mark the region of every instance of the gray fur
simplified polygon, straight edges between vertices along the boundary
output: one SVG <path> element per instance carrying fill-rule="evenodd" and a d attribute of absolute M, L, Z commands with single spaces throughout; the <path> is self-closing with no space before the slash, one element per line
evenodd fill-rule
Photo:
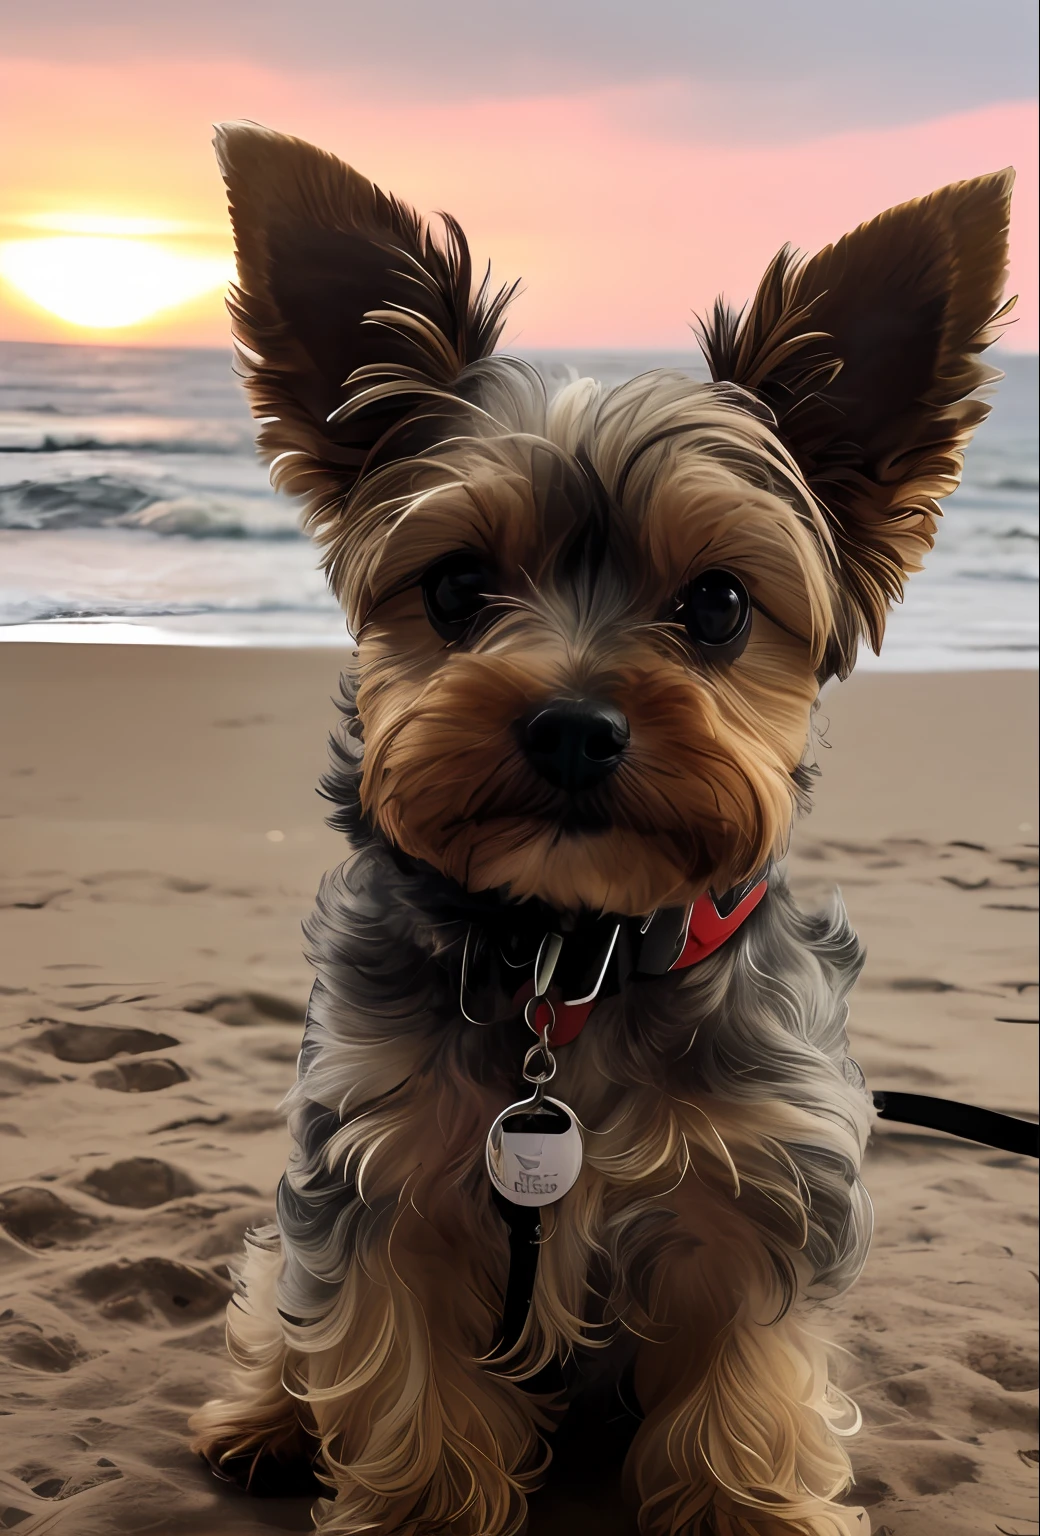
<path fill-rule="evenodd" d="M 287 1099 L 294 1149 L 279 1192 L 277 1217 L 285 1257 L 278 1298 L 282 1314 L 295 1321 L 317 1320 L 330 1308 L 349 1261 L 392 1212 L 373 1210 L 358 1196 L 353 1169 L 328 1165 L 327 1144 L 342 1120 L 388 1102 L 413 1075 L 459 1074 L 500 1087 L 505 1102 L 520 1095 L 519 1067 L 529 1038 L 523 1025 L 482 1028 L 463 1019 L 457 1001 L 468 896 L 428 869 L 407 866 L 361 819 L 356 795 L 362 750 L 350 684 L 346 684 L 346 727 L 333 745 L 335 767 L 323 786 L 339 806 L 331 820 L 350 831 L 356 850 L 349 861 L 326 877 L 306 931 L 316 973 L 297 1079 Z M 609 1080 L 660 1085 L 662 1092 L 705 1091 L 720 1102 L 785 1101 L 816 1116 L 821 1136 L 786 1146 L 807 1193 L 809 1287 L 817 1295 L 841 1290 L 853 1280 L 867 1257 L 872 1215 L 854 1158 L 834 1151 L 825 1130 L 834 1123 L 862 1150 L 871 1113 L 860 1070 L 847 1053 L 846 997 L 862 966 L 862 951 L 838 900 L 826 915 L 801 914 L 778 873 L 764 900 L 730 943 L 688 972 L 631 983 L 621 996 L 601 1002 L 579 1039 L 559 1052 L 559 1090 L 583 1120 L 582 1068 L 595 1062 Z M 632 1286 L 668 1227 L 664 1206 L 629 1224 L 615 1259 Z M 789 1305 L 800 1286 L 768 1201 L 745 1190 L 747 1213 L 767 1236 Z M 486 1204 L 489 1233 L 501 1227 L 481 1171 L 473 1176 L 473 1198 Z"/>

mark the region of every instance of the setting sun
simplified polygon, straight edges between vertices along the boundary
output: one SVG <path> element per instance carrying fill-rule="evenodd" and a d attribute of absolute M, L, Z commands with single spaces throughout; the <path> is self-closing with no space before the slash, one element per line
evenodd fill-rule
<path fill-rule="evenodd" d="M 173 309 L 227 283 L 232 270 L 227 258 L 182 253 L 167 246 L 140 239 L 76 234 L 8 241 L 0 246 L 0 276 L 32 303 L 67 322 L 90 329 L 116 329 L 131 326 L 165 310 Z"/>

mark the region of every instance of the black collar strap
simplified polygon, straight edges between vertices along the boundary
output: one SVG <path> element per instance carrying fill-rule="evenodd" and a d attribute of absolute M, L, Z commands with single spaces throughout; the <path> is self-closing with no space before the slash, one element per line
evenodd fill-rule
<path fill-rule="evenodd" d="M 691 967 L 713 953 L 733 935 L 766 894 L 769 870 L 721 896 L 707 892 L 690 906 L 655 910 L 647 919 L 610 916 L 580 918 L 561 934 L 562 944 L 553 973 L 553 984 L 548 994 L 554 1019 L 548 1041 L 553 1047 L 567 1044 L 579 1034 L 599 998 L 618 994 L 631 977 L 649 977 Z M 460 997 L 463 1014 L 472 1022 L 491 1025 L 515 1017 L 535 993 L 535 963 L 547 934 L 545 908 L 520 906 L 499 908 L 469 927 L 463 961 Z"/>

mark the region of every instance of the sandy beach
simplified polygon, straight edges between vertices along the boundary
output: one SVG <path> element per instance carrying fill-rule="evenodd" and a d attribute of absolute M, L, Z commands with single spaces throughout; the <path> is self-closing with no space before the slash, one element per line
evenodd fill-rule
<path fill-rule="evenodd" d="M 287 1145 L 277 1104 L 292 1078 L 309 981 L 299 933 L 322 871 L 344 856 L 315 792 L 335 711 L 337 652 L 39 644 L 0 646 L 0 1388 L 0 1528 L 34 1536 L 219 1536 L 310 1529 L 306 1502 L 251 1500 L 217 1486 L 187 1451 L 186 1418 L 221 1376 L 226 1272 L 245 1227 L 269 1216 Z M 1024 1115 L 1037 1115 L 1037 677 L 1023 673 L 867 674 L 825 695 L 817 811 L 797 831 L 791 876 L 807 904 L 839 887 L 868 949 L 867 971 L 853 998 L 851 1041 L 872 1086 L 945 1095 Z M 846 1297 L 818 1308 L 817 1328 L 842 1347 L 838 1377 L 861 1405 L 866 1426 L 852 1445 L 858 1488 L 879 1536 L 975 1536 L 1036 1530 L 1036 1163 L 941 1137 L 881 1126 L 865 1166 L 878 1224 L 867 1271 Z M 606 1469 L 586 1463 L 534 1501 L 529 1529 L 536 1534 L 625 1531 Z"/>

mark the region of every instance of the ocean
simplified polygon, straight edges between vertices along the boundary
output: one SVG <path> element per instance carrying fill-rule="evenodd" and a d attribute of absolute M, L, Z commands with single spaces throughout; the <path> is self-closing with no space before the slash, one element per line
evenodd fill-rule
<path fill-rule="evenodd" d="M 344 620 L 326 589 L 313 549 L 297 530 L 293 505 L 273 495 L 253 451 L 253 427 L 227 353 L 216 350 L 162 350 L 0 343 L 0 639 L 283 646 L 345 644 Z M 1038 660 L 1038 358 L 1005 354 L 994 408 L 969 452 L 963 486 L 945 505 L 946 517 L 924 571 L 913 579 L 907 604 L 893 614 L 881 660 L 865 655 L 862 664 L 894 670 L 1036 668 Z M 703 364 L 695 354 L 529 354 L 551 385 L 588 374 L 610 385 L 652 367 L 680 366 L 703 378 Z"/>

